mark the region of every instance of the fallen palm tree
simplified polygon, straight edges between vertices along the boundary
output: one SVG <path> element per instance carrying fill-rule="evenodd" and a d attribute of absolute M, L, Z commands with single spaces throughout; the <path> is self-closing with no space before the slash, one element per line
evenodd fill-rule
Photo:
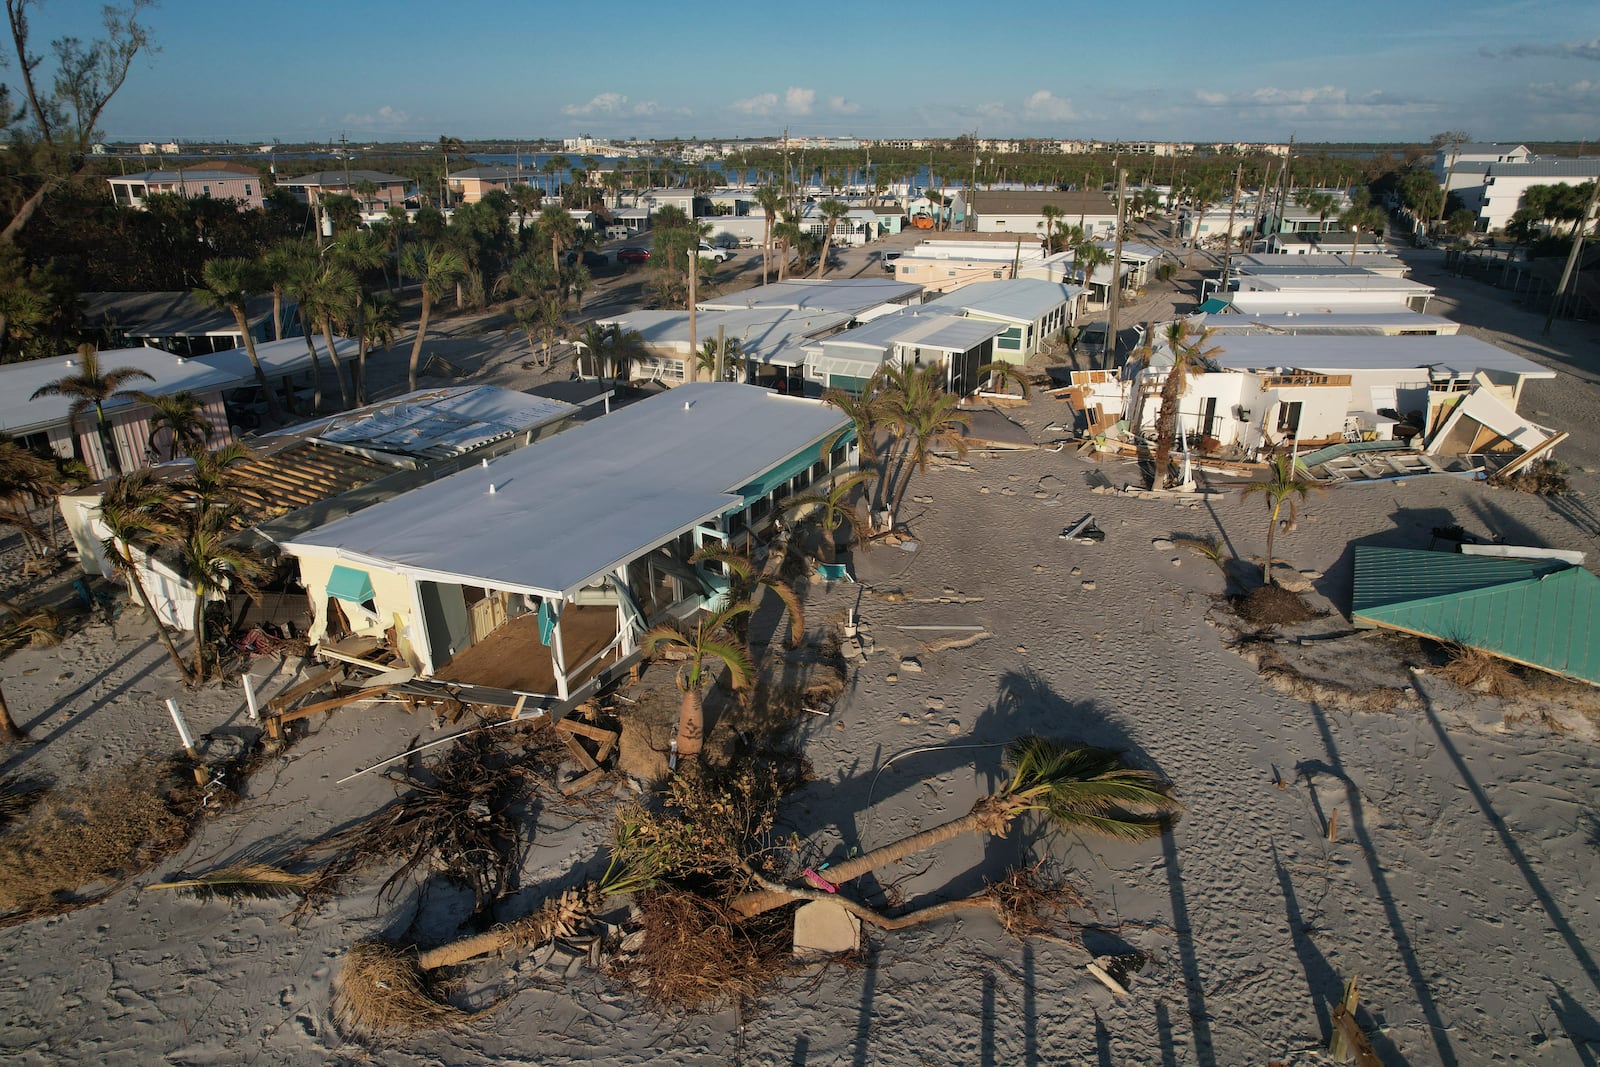
<path fill-rule="evenodd" d="M 1160 835 L 1180 809 L 1167 783 L 1151 772 L 1127 767 L 1116 752 L 1088 746 L 1071 747 L 1042 738 L 1024 738 L 1006 751 L 1014 774 L 999 791 L 979 799 L 968 814 L 826 869 L 828 890 L 965 834 L 977 832 L 1004 838 L 1016 819 L 1029 814 L 1042 815 L 1053 828 L 1080 830 L 1119 840 L 1144 840 Z M 812 889 L 777 885 L 763 879 L 761 888 L 737 895 L 730 903 L 734 911 L 747 919 L 798 900 L 838 897 Z M 938 908 L 977 907 L 973 901 L 956 901 Z M 824 877 L 811 872 L 811 881 Z"/>
<path fill-rule="evenodd" d="M 612 860 L 601 878 L 565 890 L 547 900 L 530 915 L 425 951 L 374 939 L 356 943 L 347 954 L 333 989 L 332 1017 L 341 1032 L 361 1041 L 379 1042 L 430 1029 L 460 1027 L 484 1015 L 449 1003 L 450 984 L 438 973 L 480 957 L 511 952 L 524 954 L 581 935 L 592 928 L 605 901 L 614 896 L 641 891 L 653 885 L 659 873 L 655 868 L 632 866 L 620 857 L 637 851 L 614 846 Z M 631 832 L 627 821 L 619 822 L 617 833 L 619 840 Z"/>

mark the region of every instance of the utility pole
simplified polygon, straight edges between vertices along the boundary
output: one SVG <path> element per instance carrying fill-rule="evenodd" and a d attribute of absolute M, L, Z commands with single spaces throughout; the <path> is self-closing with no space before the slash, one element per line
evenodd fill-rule
<path fill-rule="evenodd" d="M 1242 189 L 1242 163 L 1236 169 L 1236 179 L 1230 206 L 1227 234 L 1225 236 L 1224 265 L 1219 292 L 1227 289 L 1231 273 L 1232 248 L 1235 216 Z"/>
<path fill-rule="evenodd" d="M 1252 238 L 1252 247 L 1254 238 L 1260 230 L 1267 196 L 1272 184 L 1273 163 L 1269 161 L 1267 165 L 1267 169 L 1257 192 L 1251 230 Z"/>
<path fill-rule="evenodd" d="M 698 263 L 698 241 L 695 241 L 688 250 L 688 291 L 689 353 L 685 369 L 685 380 L 693 384 L 697 379 L 697 364 L 698 354 L 696 324 L 697 285 Z"/>
<path fill-rule="evenodd" d="M 1117 326 L 1121 287 L 1120 281 L 1122 258 L 1126 200 L 1125 171 L 1120 165 L 1117 170 L 1118 190 L 1118 209 L 1108 310 L 1107 343 L 1108 362 L 1105 370 L 1115 368 L 1118 345 Z"/>
<path fill-rule="evenodd" d="M 1600 180 L 1597 180 L 1580 224 L 1574 230 L 1572 245 L 1558 287 L 1552 297 L 1550 307 L 1541 334 L 1549 336 L 1554 318 L 1576 270 L 1581 254 L 1584 239 L 1595 218 L 1597 203 L 1600 203 Z"/>
<path fill-rule="evenodd" d="M 1439 233 L 1443 231 L 1446 221 L 1446 215 L 1450 186 L 1459 156 L 1459 149 L 1464 140 L 1461 131 L 1456 131 L 1451 141 L 1451 152 L 1441 196 L 1438 221 L 1439 227 Z M 1545 328 L 1548 333 L 1548 321 Z"/>

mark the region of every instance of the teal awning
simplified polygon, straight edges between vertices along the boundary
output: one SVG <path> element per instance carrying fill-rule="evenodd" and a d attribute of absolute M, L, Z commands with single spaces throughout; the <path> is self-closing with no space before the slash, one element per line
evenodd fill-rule
<path fill-rule="evenodd" d="M 1231 306 L 1229 301 L 1217 297 L 1213 297 L 1208 299 L 1198 307 L 1198 312 L 1206 314 L 1214 314 L 1226 312 Z"/>
<path fill-rule="evenodd" d="M 355 604 L 360 604 L 375 598 L 374 588 L 367 572 L 339 565 L 335 565 L 328 580 L 326 589 L 329 596 Z"/>

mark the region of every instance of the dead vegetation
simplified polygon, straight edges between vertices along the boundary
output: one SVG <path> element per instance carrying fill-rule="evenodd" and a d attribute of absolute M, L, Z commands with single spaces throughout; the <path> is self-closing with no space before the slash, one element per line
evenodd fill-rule
<path fill-rule="evenodd" d="M 1545 459 L 1517 471 L 1509 476 L 1492 478 L 1492 484 L 1520 492 L 1543 496 L 1566 496 L 1571 492 L 1566 465 L 1552 459 Z"/>
<path fill-rule="evenodd" d="M 30 806 L 0 838 L 0 925 L 9 925 L 67 911 L 103 900 L 123 882 L 183 845 L 203 806 L 204 794 L 176 763 L 142 762 L 110 770 L 83 782 L 55 786 L 31 800 Z"/>
<path fill-rule="evenodd" d="M 348 951 L 333 986 L 332 1017 L 339 1032 L 361 1042 L 380 1043 L 436 1029 L 456 1029 L 472 1023 L 480 1015 L 455 1006 L 448 1000 L 454 982 L 447 976 L 419 968 L 417 949 L 376 940 L 356 942 Z"/>
<path fill-rule="evenodd" d="M 997 918 L 1008 934 L 1019 939 L 1055 933 L 1067 922 L 1067 913 L 1070 909 L 1087 907 L 1087 902 L 1075 886 L 1065 881 L 1050 881 L 1043 877 L 1044 860 L 1031 865 L 1014 868 L 999 880 L 989 885 L 983 894 L 992 901 Z"/>
<path fill-rule="evenodd" d="M 679 889 L 660 889 L 644 895 L 639 902 L 641 935 L 638 952 L 616 964 L 612 973 L 634 988 L 662 1014 L 713 1010 L 759 994 L 793 967 L 790 926 L 787 916 L 770 914 L 755 922 L 741 921 L 727 906 L 707 896 Z"/>
<path fill-rule="evenodd" d="M 1319 613 L 1307 603 L 1302 596 L 1277 585 L 1262 585 L 1242 595 L 1233 597 L 1229 600 L 1235 613 L 1246 622 L 1255 626 L 1291 625 L 1320 617 Z"/>
<path fill-rule="evenodd" d="M 1448 642 L 1443 645 L 1448 657 L 1446 664 L 1436 672 L 1463 690 L 1491 695 L 1497 697 L 1510 697 L 1522 693 L 1526 687 L 1511 663 L 1486 651 L 1454 642 Z"/>

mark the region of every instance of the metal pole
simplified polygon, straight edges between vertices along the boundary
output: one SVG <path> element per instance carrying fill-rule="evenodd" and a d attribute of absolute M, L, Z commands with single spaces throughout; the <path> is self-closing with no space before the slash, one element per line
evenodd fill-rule
<path fill-rule="evenodd" d="M 240 676 L 246 699 L 249 719 L 254 722 L 259 720 L 259 709 L 253 681 L 250 674 L 246 673 Z"/>

